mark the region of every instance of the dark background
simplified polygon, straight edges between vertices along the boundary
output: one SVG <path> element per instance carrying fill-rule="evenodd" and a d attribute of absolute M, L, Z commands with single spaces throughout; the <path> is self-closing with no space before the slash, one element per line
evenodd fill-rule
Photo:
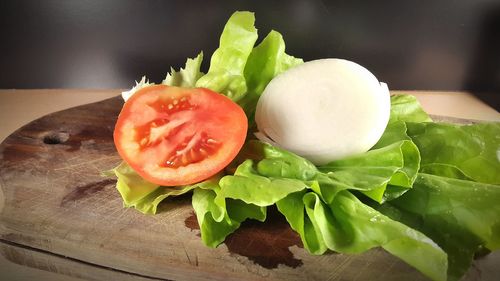
<path fill-rule="evenodd" d="M 256 13 L 256 24 L 261 40 L 271 28 L 283 33 L 289 54 L 309 60 L 330 57 L 350 59 L 365 66 L 392 89 L 441 90 L 469 90 L 498 109 L 500 90 L 500 0 L 395 1 L 150 1 L 118 0 L 104 1 L 22 1 L 0 1 L 0 88 L 129 88 L 144 74 L 155 82 L 160 82 L 171 66 L 177 68 L 183 65 L 187 57 L 193 57 L 202 49 L 205 53 L 205 70 L 208 65 L 208 58 L 216 47 L 224 24 L 235 10 L 249 10 Z"/>

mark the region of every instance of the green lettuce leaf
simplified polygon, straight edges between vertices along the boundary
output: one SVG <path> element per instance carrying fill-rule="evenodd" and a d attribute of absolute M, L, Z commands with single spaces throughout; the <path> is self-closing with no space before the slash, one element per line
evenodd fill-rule
<path fill-rule="evenodd" d="M 407 140 L 411 141 L 412 139 L 408 136 L 406 122 L 402 121 L 395 121 L 388 124 L 383 134 L 376 144 L 370 150 L 381 148 L 403 140 Z"/>
<path fill-rule="evenodd" d="M 296 58 L 285 53 L 285 44 L 281 34 L 278 32 L 273 30 L 268 34 L 260 44 L 253 49 L 248 58 L 248 61 L 244 70 L 244 75 L 247 85 L 247 93 L 238 103 L 245 111 L 249 117 L 249 120 L 253 120 L 254 113 L 258 99 L 267 85 L 274 77 L 290 68 L 303 63 L 303 60 Z"/>
<path fill-rule="evenodd" d="M 426 112 L 422 108 L 415 96 L 409 95 L 392 95 L 391 98 L 391 108 L 389 124 L 390 123 L 398 121 L 411 122 L 432 122 L 432 120 Z"/>
<path fill-rule="evenodd" d="M 304 181 L 312 180 L 318 171 L 315 165 L 308 160 L 293 153 L 257 140 L 250 140 L 246 142 L 238 155 L 231 165 L 232 166 L 237 166 L 249 159 L 257 163 L 256 169 L 259 174 L 266 177 L 278 177 L 303 180 Z M 228 170 L 236 170 L 235 168 L 231 168 Z"/>
<path fill-rule="evenodd" d="M 198 56 L 192 59 L 188 58 L 186 62 L 185 67 L 177 71 L 171 67 L 170 73 L 167 74 L 165 79 L 162 82 L 162 84 L 172 86 L 188 88 L 192 88 L 196 86 L 196 83 L 204 74 L 200 69 L 203 59 L 203 51 Z"/>
<path fill-rule="evenodd" d="M 221 198 L 219 194 L 221 189 L 217 180 L 211 180 L 193 190 L 192 205 L 196 214 L 198 223 L 200 227 L 201 237 L 205 245 L 214 248 L 224 241 L 227 236 L 239 228 L 240 224 L 247 219 L 255 219 L 260 221 L 264 221 L 266 217 L 266 208 L 250 204 L 247 204 L 239 200 Z"/>
<path fill-rule="evenodd" d="M 123 162 L 113 170 L 117 178 L 117 182 L 116 187 L 122 198 L 124 207 L 132 207 L 145 214 L 156 214 L 158 204 L 169 196 L 176 196 L 184 194 L 193 189 L 196 185 L 183 186 L 179 187 L 168 187 L 160 186 L 156 184 L 148 182 L 135 172 L 126 162 Z"/>
<path fill-rule="evenodd" d="M 326 202 L 330 202 L 338 191 L 346 189 L 353 189 L 360 190 L 373 199 L 380 202 L 396 197 L 412 186 L 418 171 L 420 158 L 418 150 L 414 144 L 408 140 L 399 141 L 363 154 L 332 162 L 318 168 L 305 158 L 263 142 L 252 140 L 247 143 L 240 154 L 240 159 L 254 159 L 239 166 L 234 176 L 227 176 L 222 181 L 225 190 L 242 191 L 241 186 L 245 186 L 249 189 L 247 193 L 253 190 L 256 195 L 262 192 L 255 192 L 255 187 L 260 186 L 260 190 L 264 190 L 266 185 L 278 183 L 280 185 L 289 182 L 290 188 L 288 192 L 295 192 L 301 189 L 295 190 L 291 186 L 306 186 L 318 192 Z M 251 202 L 255 204 L 263 204 L 274 202 L 275 197 L 267 194 L 268 201 L 262 201 L 258 203 L 240 198 L 246 202 Z M 285 181 L 284 179 L 297 179 L 301 182 Z M 282 197 L 286 193 L 275 196 Z"/>
<path fill-rule="evenodd" d="M 393 201 L 388 206 L 384 206 L 380 210 L 394 218 L 424 233 L 444 249 L 448 254 L 449 269 L 448 270 L 449 280 L 458 280 L 470 267 L 474 254 L 484 246 L 490 250 L 496 250 L 500 248 L 500 201 L 500 186 L 425 174 L 419 174 L 412 189 Z"/>
<path fill-rule="evenodd" d="M 203 87 L 226 95 L 234 101 L 240 100 L 247 91 L 246 81 L 244 75 L 244 70 L 249 56 L 257 39 L 257 31 L 254 26 L 255 19 L 253 13 L 247 12 L 235 12 L 230 18 L 226 24 L 220 38 L 220 43 L 219 47 L 212 56 L 208 73 L 200 78 L 196 83 L 196 87 Z"/>
<path fill-rule="evenodd" d="M 284 215 L 291 226 L 300 236 L 306 249 L 314 254 L 322 254 L 328 249 L 342 253 L 360 253 L 379 246 L 403 260 L 434 280 L 446 280 L 447 254 L 431 240 L 423 234 L 405 225 L 386 216 L 374 209 L 364 204 L 348 191 L 340 191 L 330 204 L 325 204 L 316 193 L 312 192 L 305 193 L 301 192 L 291 194 L 277 203 L 278 209 Z"/>
<path fill-rule="evenodd" d="M 292 193 L 287 196 L 276 203 L 278 210 L 283 214 L 290 225 L 291 228 L 298 233 L 306 250 L 310 253 L 316 255 L 322 255 L 327 249 L 320 232 L 315 229 L 315 226 L 305 213 L 303 198 L 306 193 L 306 189 L 298 192 Z"/>
<path fill-rule="evenodd" d="M 327 202 L 331 202 L 337 191 L 344 189 L 354 189 L 362 191 L 367 196 L 380 203 L 385 201 L 384 195 L 388 184 L 405 188 L 411 188 L 419 169 L 420 157 L 418 149 L 413 142 L 407 140 L 403 140 L 378 149 L 371 150 L 365 153 L 340 160 L 334 161 L 326 165 L 319 167 L 319 170 L 327 175 L 333 182 L 324 181 L 325 185 L 319 185 L 325 187 L 319 192 Z"/>
<path fill-rule="evenodd" d="M 224 207 L 221 207 L 214 203 L 216 195 L 215 191 L 198 188 L 193 191 L 192 205 L 197 217 L 198 224 L 200 227 L 201 237 L 204 244 L 210 247 L 215 247 L 225 240 L 227 236 L 238 228 L 240 224 L 235 221 L 230 219 Z"/>
<path fill-rule="evenodd" d="M 363 252 L 369 248 L 379 246 L 394 255 L 400 258 L 429 277 L 434 280 L 446 280 L 447 254 L 425 235 L 403 224 L 389 218 L 359 201 L 357 198 L 347 191 L 342 191 L 329 206 L 331 211 L 337 219 L 345 233 L 351 234 L 347 237 L 351 242 L 341 246 L 336 251 L 347 252 Z"/>
<path fill-rule="evenodd" d="M 427 114 L 423 109 L 415 97 L 410 95 L 393 95 L 390 99 L 391 104 L 390 117 L 388 124 L 382 136 L 372 149 L 380 148 L 402 140 L 411 140 L 407 133 L 407 129 L 406 122 L 412 122 L 416 123 L 427 122 L 432 122 L 431 118 Z"/>
<path fill-rule="evenodd" d="M 468 179 L 483 183 L 500 184 L 500 162 L 499 158 L 500 144 L 500 123 L 486 123 L 471 125 L 459 125 L 440 123 L 407 123 L 408 132 L 414 143 L 418 146 L 421 156 L 421 172 L 432 174 L 440 175 L 453 178 Z"/>
<path fill-rule="evenodd" d="M 257 165 L 257 170 L 259 174 L 269 177 L 278 177 L 303 180 L 304 182 L 312 179 L 318 171 L 315 165 L 308 160 L 293 153 L 280 148 L 275 147 L 269 144 L 258 141 L 250 141 L 249 144 L 253 149 L 261 152 L 262 156 Z"/>
<path fill-rule="evenodd" d="M 253 160 L 247 160 L 239 166 L 234 175 L 223 177 L 220 182 L 221 190 L 221 197 L 243 200 L 245 203 L 252 204 L 263 207 L 272 205 L 284 198 L 291 193 L 297 192 L 315 184 L 314 182 L 306 183 L 300 180 L 287 178 L 273 178 L 260 175 L 253 167 Z"/>
<path fill-rule="evenodd" d="M 170 73 L 168 73 L 166 77 L 161 84 L 172 86 L 191 88 L 189 87 L 195 87 L 196 82 L 203 74 L 200 70 L 201 65 L 203 58 L 203 53 L 201 52 L 197 57 L 192 59 L 188 58 L 185 67 L 180 69 L 179 71 L 175 71 L 172 67 Z M 150 82 L 144 75 L 139 82 L 136 82 L 136 86 L 134 86 L 131 90 L 122 92 L 122 98 L 126 101 L 134 94 L 141 89 L 155 84 Z"/>

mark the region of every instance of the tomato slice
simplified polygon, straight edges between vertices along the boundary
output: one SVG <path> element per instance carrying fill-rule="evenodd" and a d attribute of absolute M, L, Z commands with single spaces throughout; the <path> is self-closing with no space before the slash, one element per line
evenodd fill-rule
<path fill-rule="evenodd" d="M 235 103 L 224 95 L 202 88 L 187 89 L 162 85 L 154 85 L 142 89 L 135 93 L 124 105 L 118 118 L 114 132 L 114 142 L 120 156 L 139 174 L 148 181 L 161 185 L 170 186 L 192 184 L 206 179 L 222 170 L 235 158 L 245 141 L 247 130 L 247 119 L 243 110 Z"/>

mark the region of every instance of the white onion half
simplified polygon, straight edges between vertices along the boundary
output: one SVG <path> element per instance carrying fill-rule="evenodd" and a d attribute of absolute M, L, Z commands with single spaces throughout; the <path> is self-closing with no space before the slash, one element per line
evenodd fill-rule
<path fill-rule="evenodd" d="M 380 83 L 374 75 L 365 68 L 351 61 L 340 59 L 321 59 L 304 63 L 285 72 L 276 77 L 269 83 L 258 102 L 255 117 L 259 132 L 255 135 L 260 139 L 274 144 L 302 156 L 319 165 L 332 161 L 368 151 L 380 138 L 388 123 L 390 111 L 390 95 L 386 83 Z"/>

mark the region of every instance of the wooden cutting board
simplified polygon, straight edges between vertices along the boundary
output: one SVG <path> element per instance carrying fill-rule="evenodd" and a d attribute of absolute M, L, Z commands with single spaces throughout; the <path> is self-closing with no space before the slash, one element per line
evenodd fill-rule
<path fill-rule="evenodd" d="M 328 280 L 427 280 L 422 274 L 381 249 L 374 249 L 359 255 L 344 255 L 331 252 L 320 256 L 312 256 L 303 249 L 299 237 L 291 230 L 283 217 L 275 209 L 271 209 L 266 223 L 247 222 L 216 249 L 207 248 L 202 243 L 197 223 L 190 202 L 190 194 L 162 202 L 158 215 L 144 215 L 132 209 L 123 208 L 120 196 L 114 186 L 115 180 L 100 177 L 100 172 L 111 169 L 119 163 L 120 159 L 115 150 L 112 137 L 113 127 L 122 104 L 120 97 L 115 98 L 54 113 L 34 121 L 13 133 L 0 146 L 0 251 L 4 257 L 15 263 L 69 276 L 92 280 Z M 481 276 L 479 259 L 467 275 L 467 280 L 477 280 Z"/>

